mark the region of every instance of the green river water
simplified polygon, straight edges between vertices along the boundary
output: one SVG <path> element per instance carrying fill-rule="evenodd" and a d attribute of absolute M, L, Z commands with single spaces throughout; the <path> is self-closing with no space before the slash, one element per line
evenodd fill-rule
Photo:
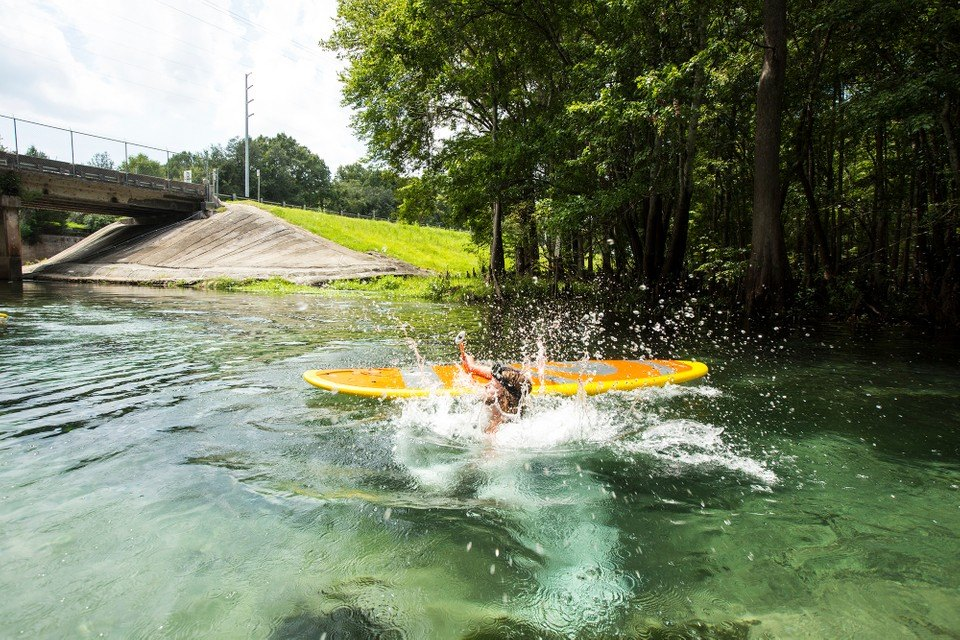
<path fill-rule="evenodd" d="M 960 347 L 946 339 L 904 337 L 897 331 L 860 336 L 845 328 L 784 330 L 748 343 L 737 331 L 716 329 L 691 307 L 664 324 L 561 310 L 535 310 L 521 323 L 469 307 L 350 296 L 275 296 L 27 283 L 21 289 L 0 283 L 0 310 L 11 314 L 0 335 L 0 638 L 960 638 Z M 476 400 L 387 402 L 327 394 L 302 382 L 303 370 L 453 360 L 452 335 L 467 328 L 478 355 L 518 359 L 537 350 L 551 358 L 657 356 L 704 360 L 713 371 L 700 383 L 590 398 L 537 399 L 525 417 L 491 438 L 479 434 Z"/>

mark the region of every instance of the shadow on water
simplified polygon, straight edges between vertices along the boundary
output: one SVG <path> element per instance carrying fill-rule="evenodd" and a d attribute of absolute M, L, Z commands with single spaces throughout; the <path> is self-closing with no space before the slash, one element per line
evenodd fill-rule
<path fill-rule="evenodd" d="M 276 622 L 269 636 L 270 640 L 399 640 L 408 636 L 399 630 L 384 627 L 363 611 L 356 608 L 341 606 L 325 614 L 299 613 L 283 618 Z M 756 621 L 728 621 L 713 623 L 697 620 L 684 621 L 666 625 L 639 618 L 632 621 L 614 637 L 641 640 L 747 640 Z M 488 618 L 459 636 L 463 640 L 563 640 L 569 635 L 538 627 L 523 620 L 501 616 Z"/>
<path fill-rule="evenodd" d="M 317 614 L 301 613 L 281 619 L 274 627 L 269 637 L 273 640 L 340 640 L 401 640 L 404 636 L 399 630 L 383 628 L 361 610 L 347 607 L 339 607 L 326 614 Z"/>

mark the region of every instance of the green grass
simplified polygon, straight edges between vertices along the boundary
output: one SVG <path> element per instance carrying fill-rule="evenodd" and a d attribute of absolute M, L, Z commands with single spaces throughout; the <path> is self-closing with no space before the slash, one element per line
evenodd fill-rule
<path fill-rule="evenodd" d="M 479 271 L 481 250 L 471 239 L 467 232 L 374 220 L 359 219 L 307 210 L 261 204 L 254 201 L 244 202 L 258 207 L 275 215 L 288 222 L 353 250 L 363 252 L 377 251 L 419 267 L 441 273 L 448 273 L 457 276 Z"/>
<path fill-rule="evenodd" d="M 348 295 L 352 292 L 375 292 L 380 297 L 399 299 L 422 299 L 440 301 L 458 300 L 463 301 L 483 298 L 489 293 L 483 281 L 478 278 L 465 277 L 459 278 L 441 276 L 415 277 L 384 276 L 365 280 L 336 280 L 320 286 L 299 285 L 278 277 L 262 280 L 251 279 L 239 280 L 221 277 L 190 285 L 200 289 L 224 291 L 234 291 L 251 293 L 292 294 Z M 166 286 L 187 286 L 182 283 L 173 283 Z"/>

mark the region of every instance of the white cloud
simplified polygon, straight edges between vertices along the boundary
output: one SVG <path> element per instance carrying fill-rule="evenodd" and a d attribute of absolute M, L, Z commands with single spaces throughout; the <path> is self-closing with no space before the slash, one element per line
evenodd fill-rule
<path fill-rule="evenodd" d="M 340 105 L 341 95 L 337 74 L 342 65 L 333 54 L 320 49 L 317 42 L 332 32 L 336 1 L 287 0 L 271 3 L 260 0 L 101 0 L 42 0 L 38 1 L 0 0 L 0 39 L 0 113 L 72 129 L 174 150 L 198 151 L 243 135 L 244 72 L 252 72 L 250 136 L 286 133 L 322 157 L 332 168 L 361 159 L 366 149 L 349 128 L 349 112 Z M 43 131 L 22 123 L 17 129 L 21 150 L 32 143 L 56 157 L 69 157 L 69 134 Z M 123 158 L 123 146 L 75 136 L 75 153 L 79 162 L 104 149 L 115 159 Z M 11 122 L 0 119 L 0 138 L 5 146 L 13 147 Z"/>

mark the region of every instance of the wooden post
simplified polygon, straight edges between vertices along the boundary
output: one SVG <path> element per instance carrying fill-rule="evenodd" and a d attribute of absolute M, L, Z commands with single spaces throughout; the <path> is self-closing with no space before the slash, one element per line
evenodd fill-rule
<path fill-rule="evenodd" d="M 19 211 L 21 204 L 20 198 L 11 196 L 0 196 L 0 281 L 20 281 L 22 277 L 21 248 L 21 237 L 19 227 Z"/>

